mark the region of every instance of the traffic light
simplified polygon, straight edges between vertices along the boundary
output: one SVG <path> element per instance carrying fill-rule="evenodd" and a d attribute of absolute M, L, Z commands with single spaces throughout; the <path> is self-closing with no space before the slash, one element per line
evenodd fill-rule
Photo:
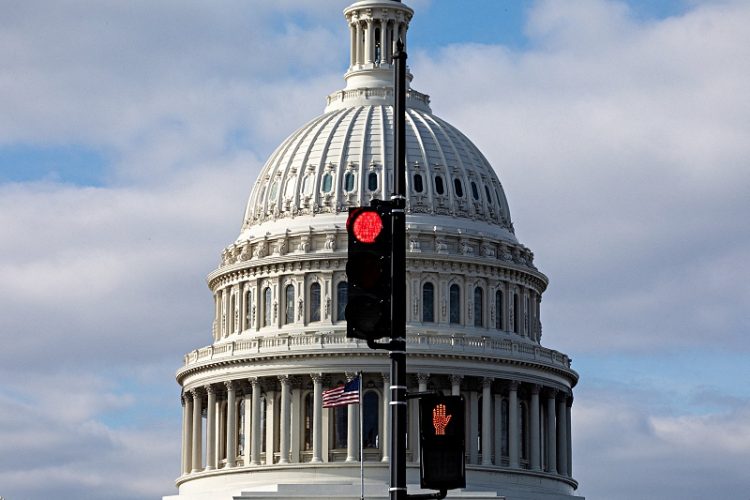
<path fill-rule="evenodd" d="M 422 488 L 430 489 L 445 490 L 465 487 L 465 440 L 464 399 L 460 396 L 427 395 L 420 398 L 420 483 Z"/>
<path fill-rule="evenodd" d="M 347 337 L 374 340 L 391 336 L 391 252 L 392 230 L 390 204 L 379 200 L 374 200 L 371 207 L 350 209 L 347 225 L 348 241 L 348 261 L 346 267 L 348 286 L 347 306 L 345 312 L 347 323 Z"/>

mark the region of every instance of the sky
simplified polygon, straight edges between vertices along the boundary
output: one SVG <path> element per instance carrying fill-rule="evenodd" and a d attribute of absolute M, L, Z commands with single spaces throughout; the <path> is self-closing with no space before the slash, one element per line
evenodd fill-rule
<path fill-rule="evenodd" d="M 180 464 L 181 405 L 174 375 L 186 352 L 209 344 L 213 302 L 204 277 L 218 265 L 221 250 L 238 236 L 248 195 L 263 162 L 285 137 L 322 111 L 326 94 L 343 88 L 349 38 L 341 12 L 347 0 L 183 1 L 0 0 L 0 336 L 0 495 L 10 500 L 148 499 L 174 493 Z M 504 184 L 518 238 L 535 252 L 535 263 L 551 280 L 542 304 L 543 344 L 569 354 L 581 377 L 573 406 L 574 470 L 581 494 L 592 500 L 747 499 L 750 488 L 750 339 L 750 265 L 750 195 L 750 2 L 726 0 L 587 0 L 565 1 L 415 0 L 407 3 L 416 10 L 409 34 L 409 61 L 416 89 L 431 95 L 433 112 L 465 132 L 492 163 Z"/>

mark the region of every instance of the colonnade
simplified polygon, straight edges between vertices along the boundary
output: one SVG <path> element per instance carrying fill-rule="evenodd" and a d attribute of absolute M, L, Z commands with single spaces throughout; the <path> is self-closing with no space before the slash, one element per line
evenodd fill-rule
<path fill-rule="evenodd" d="M 350 69 L 377 64 L 383 66 L 392 64 L 393 50 L 395 42 L 400 39 L 405 43 L 408 24 L 406 20 L 393 17 L 371 17 L 364 15 L 351 15 L 350 20 Z"/>
<path fill-rule="evenodd" d="M 315 373 L 309 375 L 254 378 L 216 383 L 192 388 L 183 394 L 182 475 L 213 470 L 295 463 L 354 462 L 359 461 L 359 411 L 364 408 L 371 414 L 367 420 L 376 422 L 373 430 L 378 436 L 366 440 L 365 460 L 389 461 L 388 433 L 390 383 L 388 374 L 372 373 L 363 375 L 363 391 L 373 393 L 370 406 L 352 404 L 347 407 L 345 448 L 341 447 L 342 429 L 334 430 L 334 425 L 343 425 L 343 421 L 334 423 L 333 409 L 323 409 L 323 385 L 333 385 L 355 374 Z M 418 373 L 413 375 L 410 390 L 436 390 L 445 394 L 463 395 L 466 402 L 466 456 L 468 465 L 520 469 L 572 477 L 571 418 L 572 395 L 569 391 L 539 384 L 498 378 Z M 418 400 L 409 401 L 408 460 L 416 464 L 419 456 Z"/>

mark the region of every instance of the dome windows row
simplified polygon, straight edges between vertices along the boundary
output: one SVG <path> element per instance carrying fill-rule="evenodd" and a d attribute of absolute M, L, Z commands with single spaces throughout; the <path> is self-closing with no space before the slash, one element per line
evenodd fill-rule
<path fill-rule="evenodd" d="M 286 276 L 273 280 L 257 280 L 221 288 L 215 294 L 214 340 L 218 341 L 231 335 L 249 331 L 259 331 L 310 326 L 317 324 L 342 324 L 344 320 L 348 296 L 344 273 L 337 273 L 328 278 L 313 276 Z M 535 290 L 518 285 L 500 282 L 493 285 L 457 278 L 448 281 L 428 278 L 407 287 L 408 296 L 412 297 L 407 320 L 412 325 L 421 324 L 428 329 L 432 325 L 440 329 L 453 325 L 464 328 L 477 328 L 517 334 L 538 343 L 541 333 L 539 314 L 540 296 Z"/>

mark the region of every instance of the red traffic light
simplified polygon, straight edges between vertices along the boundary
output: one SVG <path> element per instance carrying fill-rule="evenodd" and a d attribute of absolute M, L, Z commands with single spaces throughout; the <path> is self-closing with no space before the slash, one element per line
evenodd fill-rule
<path fill-rule="evenodd" d="M 375 211 L 362 211 L 354 220 L 352 230 L 354 235 L 357 240 L 363 243 L 374 243 L 382 231 L 383 229 L 383 223 L 379 214 Z"/>

